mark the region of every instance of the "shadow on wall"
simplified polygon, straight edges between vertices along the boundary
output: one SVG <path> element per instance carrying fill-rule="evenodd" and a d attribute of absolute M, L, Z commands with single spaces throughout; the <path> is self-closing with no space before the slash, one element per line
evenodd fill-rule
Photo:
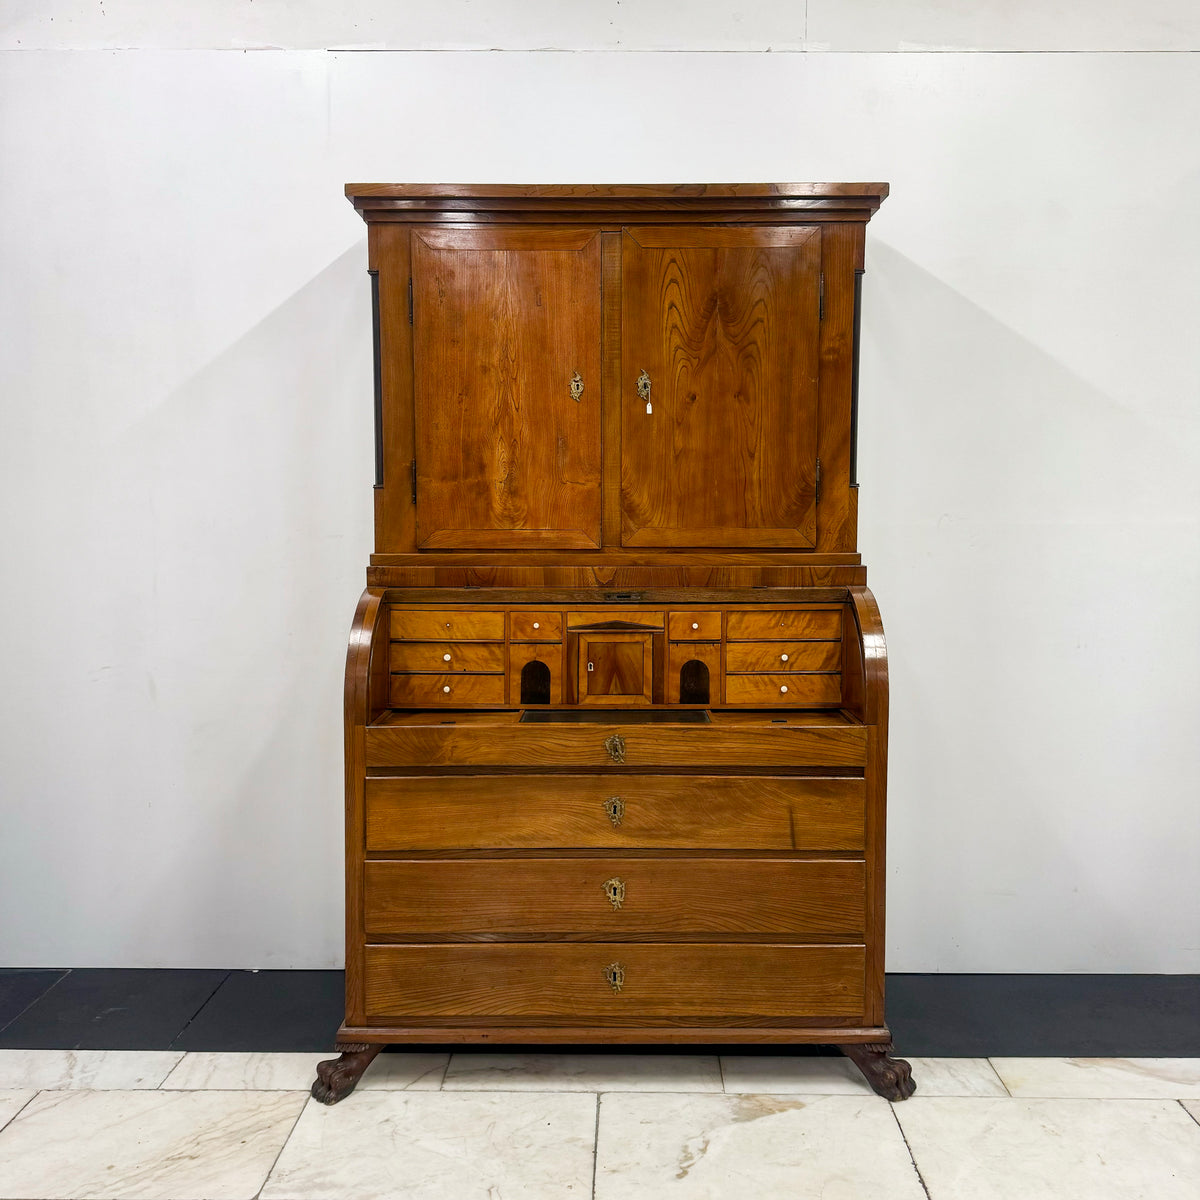
<path fill-rule="evenodd" d="M 146 643 L 137 649 L 154 681 L 151 703 L 159 770 L 173 782 L 156 843 L 166 852 L 143 859 L 144 918 L 123 935 L 132 952 L 157 943 L 168 921 L 182 961 L 210 961 L 219 947 L 222 966 L 238 962 L 238 933 L 246 911 L 256 911 L 258 929 L 247 929 L 245 962 L 254 966 L 293 965 L 299 946 L 306 964 L 340 963 L 341 696 L 346 637 L 371 544 L 372 404 L 369 292 L 362 239 L 174 392 L 127 434 L 117 456 L 128 469 L 141 472 L 149 525 L 142 576 L 109 614 L 127 624 L 130 600 L 145 616 Z M 263 944 L 279 946 L 278 959 L 260 955 Z M 129 751 L 145 758 L 145 743 Z"/>
<path fill-rule="evenodd" d="M 1195 530 L 1196 482 L 1186 442 L 1163 432 L 1174 398 L 1155 394 L 1152 371 L 1143 394 L 1122 396 L 1095 386 L 1055 356 L 1051 331 L 1044 346 L 1030 340 L 893 248 L 877 241 L 870 245 L 863 325 L 860 544 L 888 626 L 892 692 L 889 920 L 890 970 L 913 970 L 1145 969 L 1145 945 L 1154 943 L 1145 904 L 1130 901 L 1156 879 L 1183 781 L 1200 763 L 1183 726 L 1200 721 L 1193 671 L 1199 649 L 1189 609 L 1200 603 L 1194 569 L 1181 571 L 1177 554 L 1188 527 L 1164 521 L 1164 512 L 1181 514 Z M 1149 795 L 1154 774 L 1162 781 L 1156 813 L 1131 798 Z M 988 847 L 984 854 L 928 855 L 929 847 Z"/>

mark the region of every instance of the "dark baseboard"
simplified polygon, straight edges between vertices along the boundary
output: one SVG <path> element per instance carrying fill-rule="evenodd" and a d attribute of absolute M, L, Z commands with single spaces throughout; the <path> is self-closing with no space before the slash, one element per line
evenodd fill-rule
<path fill-rule="evenodd" d="M 97 969 L 0 969 L 0 1048 L 191 1050 L 323 1052 L 330 1049 L 342 1016 L 342 972 Z M 917 1056 L 1200 1057 L 1200 975 L 897 974 L 888 976 L 888 1018 L 898 1053 Z M 797 1047 L 729 1047 L 735 1053 L 789 1054 Z M 696 1047 L 652 1048 L 657 1052 L 692 1053 Z"/>

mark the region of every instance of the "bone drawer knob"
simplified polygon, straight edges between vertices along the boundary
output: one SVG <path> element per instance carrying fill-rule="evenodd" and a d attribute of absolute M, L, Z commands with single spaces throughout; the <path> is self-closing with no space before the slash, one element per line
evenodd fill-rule
<path fill-rule="evenodd" d="M 443 660 L 446 662 L 451 662 L 451 654 L 446 652 L 443 656 Z"/>
<path fill-rule="evenodd" d="M 535 621 L 534 623 L 533 621 L 533 629 L 537 630 L 538 629 L 540 628 L 540 623 Z"/>
<path fill-rule="evenodd" d="M 690 627 L 694 630 L 699 630 L 699 623 L 694 621 Z"/>
<path fill-rule="evenodd" d="M 788 654 L 784 653 L 781 656 L 781 661 L 786 663 L 789 659 Z"/>
<path fill-rule="evenodd" d="M 788 685 L 781 685 L 780 692 L 786 694 L 788 691 Z M 448 690 L 450 689 L 445 689 Z"/>
<path fill-rule="evenodd" d="M 450 685 L 444 685 L 442 689 L 444 693 L 450 693 L 451 689 Z"/>

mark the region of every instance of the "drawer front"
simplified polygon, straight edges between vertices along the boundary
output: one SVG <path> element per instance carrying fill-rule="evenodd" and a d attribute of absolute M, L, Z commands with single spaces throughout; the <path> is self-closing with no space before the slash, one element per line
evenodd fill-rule
<path fill-rule="evenodd" d="M 673 612 L 669 614 L 668 621 L 669 638 L 674 641 L 719 641 L 721 637 L 721 612 Z"/>
<path fill-rule="evenodd" d="M 732 673 L 839 672 L 841 663 L 841 642 L 750 642 L 729 644 L 726 649 L 726 671 Z"/>
<path fill-rule="evenodd" d="M 841 636 L 841 609 L 831 610 L 786 610 L 730 611 L 728 615 L 727 640 L 838 640 Z"/>
<path fill-rule="evenodd" d="M 862 850 L 865 844 L 865 787 L 863 778 L 611 775 L 369 777 L 366 781 L 366 846 L 369 851 L 516 848 L 597 848 L 791 850 Z"/>
<path fill-rule="evenodd" d="M 368 861 L 365 866 L 365 931 L 368 941 L 415 941 L 446 937 L 471 939 L 566 936 L 604 940 L 667 938 L 690 934 L 713 939 L 771 935 L 793 941 L 862 941 L 865 917 L 865 863 L 861 860 L 751 860 L 699 858 L 590 857 L 548 860 L 531 858 L 404 861 Z"/>
<path fill-rule="evenodd" d="M 424 641 L 503 641 L 505 636 L 505 618 L 503 612 L 451 611 L 418 611 L 392 607 L 390 625 L 391 638 L 397 640 Z"/>
<path fill-rule="evenodd" d="M 727 675 L 725 685 L 726 703 L 733 705 L 791 705 L 836 704 L 841 701 L 841 678 L 839 674 L 790 675 L 773 673 L 756 675 Z"/>
<path fill-rule="evenodd" d="M 390 644 L 390 667 L 392 672 L 428 672 L 451 673 L 459 672 L 500 673 L 504 672 L 504 645 L 500 643 L 397 642 Z"/>
<path fill-rule="evenodd" d="M 365 731 L 365 766 L 495 766 L 615 768 L 686 767 L 701 771 L 706 765 L 742 767 L 864 767 L 868 729 L 862 726 L 779 725 L 762 728 L 717 728 L 713 726 L 641 726 L 601 724 L 558 728 L 515 724 L 437 724 L 370 726 Z M 449 680 L 490 680 L 489 676 L 449 677 Z M 437 677 L 398 676 L 393 679 L 433 679 Z"/>
<path fill-rule="evenodd" d="M 505 698 L 505 675 L 432 674 L 426 675 L 396 674 L 391 676 L 390 703 L 396 708 L 455 707 L 470 705 L 503 705 Z"/>
<path fill-rule="evenodd" d="M 828 946 L 644 943 L 511 944 L 370 946 L 365 947 L 365 994 L 367 1023 L 403 1017 L 509 1017 L 525 1019 L 596 1018 L 615 1024 L 642 1017 L 665 1017 L 683 1021 L 729 1016 L 858 1018 L 863 1015 L 865 995 L 865 948 L 860 945 Z"/>
<path fill-rule="evenodd" d="M 562 639 L 562 619 L 560 613 L 528 612 L 513 612 L 510 617 L 510 640 L 517 642 L 555 642 Z"/>

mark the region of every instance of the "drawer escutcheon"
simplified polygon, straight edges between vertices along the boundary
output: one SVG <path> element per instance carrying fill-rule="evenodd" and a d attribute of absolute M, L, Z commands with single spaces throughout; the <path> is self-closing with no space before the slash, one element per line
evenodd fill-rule
<path fill-rule="evenodd" d="M 614 910 L 620 910 L 625 897 L 626 889 L 625 882 L 618 877 L 612 877 L 604 882 L 602 886 L 605 893 Z"/>
<path fill-rule="evenodd" d="M 603 803 L 604 810 L 614 828 L 620 827 L 622 821 L 625 806 L 621 796 L 610 796 Z"/>
<path fill-rule="evenodd" d="M 619 993 L 622 989 L 625 979 L 625 969 L 622 962 L 613 962 L 606 967 L 603 973 L 606 980 L 614 993 Z"/>
<path fill-rule="evenodd" d="M 604 747 L 607 752 L 614 763 L 623 764 L 625 761 L 625 739 L 619 734 L 614 733 L 607 738 L 604 743 Z"/>

